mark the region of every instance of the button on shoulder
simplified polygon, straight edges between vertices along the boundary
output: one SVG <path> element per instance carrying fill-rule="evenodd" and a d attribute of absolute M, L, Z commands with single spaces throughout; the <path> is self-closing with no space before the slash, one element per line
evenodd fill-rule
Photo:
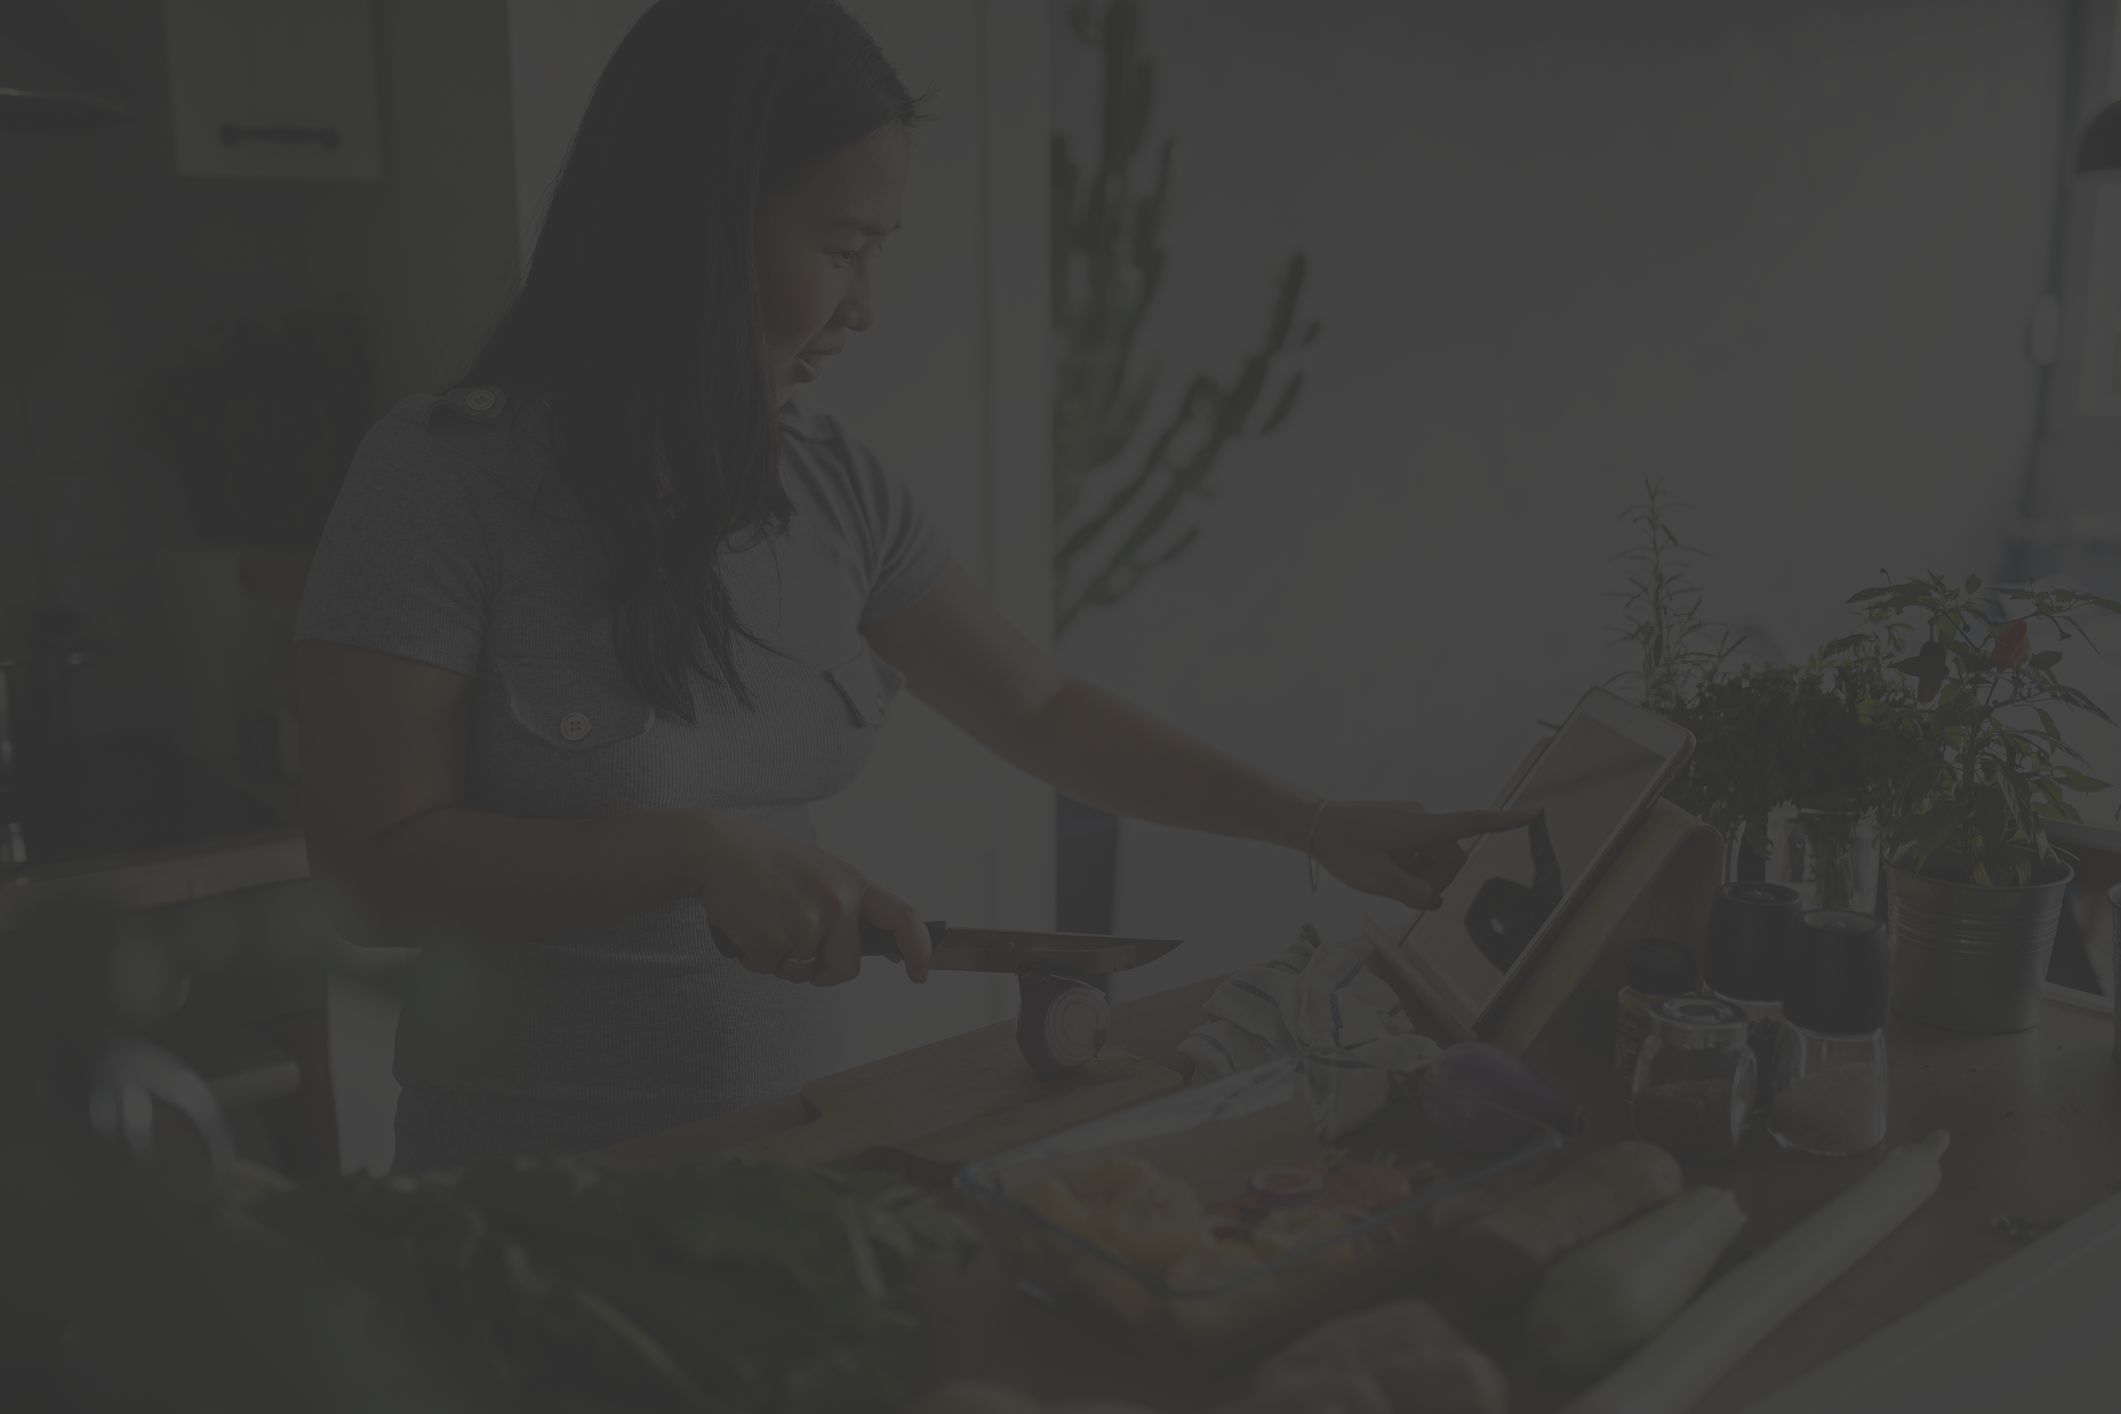
<path fill-rule="evenodd" d="M 470 418 L 483 422 L 492 422 L 505 410 L 506 396 L 500 389 L 487 386 L 470 386 L 452 389 L 443 396 L 442 403 L 452 410 Z"/>

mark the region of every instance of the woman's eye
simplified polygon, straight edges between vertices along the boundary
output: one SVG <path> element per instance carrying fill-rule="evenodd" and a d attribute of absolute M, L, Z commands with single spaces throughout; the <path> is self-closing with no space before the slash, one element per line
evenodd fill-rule
<path fill-rule="evenodd" d="M 860 248 L 830 252 L 831 257 L 836 265 L 849 266 L 868 258 L 879 256 L 884 252 L 881 242 L 871 242 Z"/>

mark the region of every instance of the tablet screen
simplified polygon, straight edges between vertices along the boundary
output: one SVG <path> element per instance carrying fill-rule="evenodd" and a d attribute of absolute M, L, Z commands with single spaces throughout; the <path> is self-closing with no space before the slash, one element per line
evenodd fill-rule
<path fill-rule="evenodd" d="M 1470 848 L 1467 863 L 1444 892 L 1441 906 L 1416 929 L 1422 952 L 1436 959 L 1435 945 L 1460 937 L 1499 972 L 1507 975 L 1565 895 L 1570 892 L 1659 775 L 1666 759 L 1649 747 L 1586 715 L 1577 715 L 1547 747 L 1508 804 L 1543 811 L 1532 826 L 1482 838 Z"/>

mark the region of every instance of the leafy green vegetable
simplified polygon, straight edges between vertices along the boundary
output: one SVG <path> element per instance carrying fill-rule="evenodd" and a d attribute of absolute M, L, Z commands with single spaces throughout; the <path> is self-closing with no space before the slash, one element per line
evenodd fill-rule
<path fill-rule="evenodd" d="M 977 1245 L 970 1227 L 941 1200 L 893 1175 L 785 1167 L 731 1157 L 679 1170 L 621 1173 L 560 1157 L 494 1162 L 417 1179 L 352 1177 L 325 1186 L 268 1192 L 252 1203 L 252 1217 L 351 1255 L 394 1243 L 409 1260 L 369 1278 L 408 1272 L 459 1350 L 485 1367 L 508 1395 L 536 1408 L 625 1407 L 758 1414 L 786 1410 L 883 1408 L 904 1401 L 917 1322 L 907 1309 L 910 1285 L 924 1264 L 962 1259 Z"/>

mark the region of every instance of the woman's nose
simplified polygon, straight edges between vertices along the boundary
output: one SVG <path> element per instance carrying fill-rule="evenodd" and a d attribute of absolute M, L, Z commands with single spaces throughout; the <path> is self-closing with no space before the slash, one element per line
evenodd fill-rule
<path fill-rule="evenodd" d="M 867 332 L 873 321 L 871 305 L 869 276 L 865 269 L 858 269 L 852 287 L 839 313 L 839 322 L 847 328 L 856 332 Z"/>

